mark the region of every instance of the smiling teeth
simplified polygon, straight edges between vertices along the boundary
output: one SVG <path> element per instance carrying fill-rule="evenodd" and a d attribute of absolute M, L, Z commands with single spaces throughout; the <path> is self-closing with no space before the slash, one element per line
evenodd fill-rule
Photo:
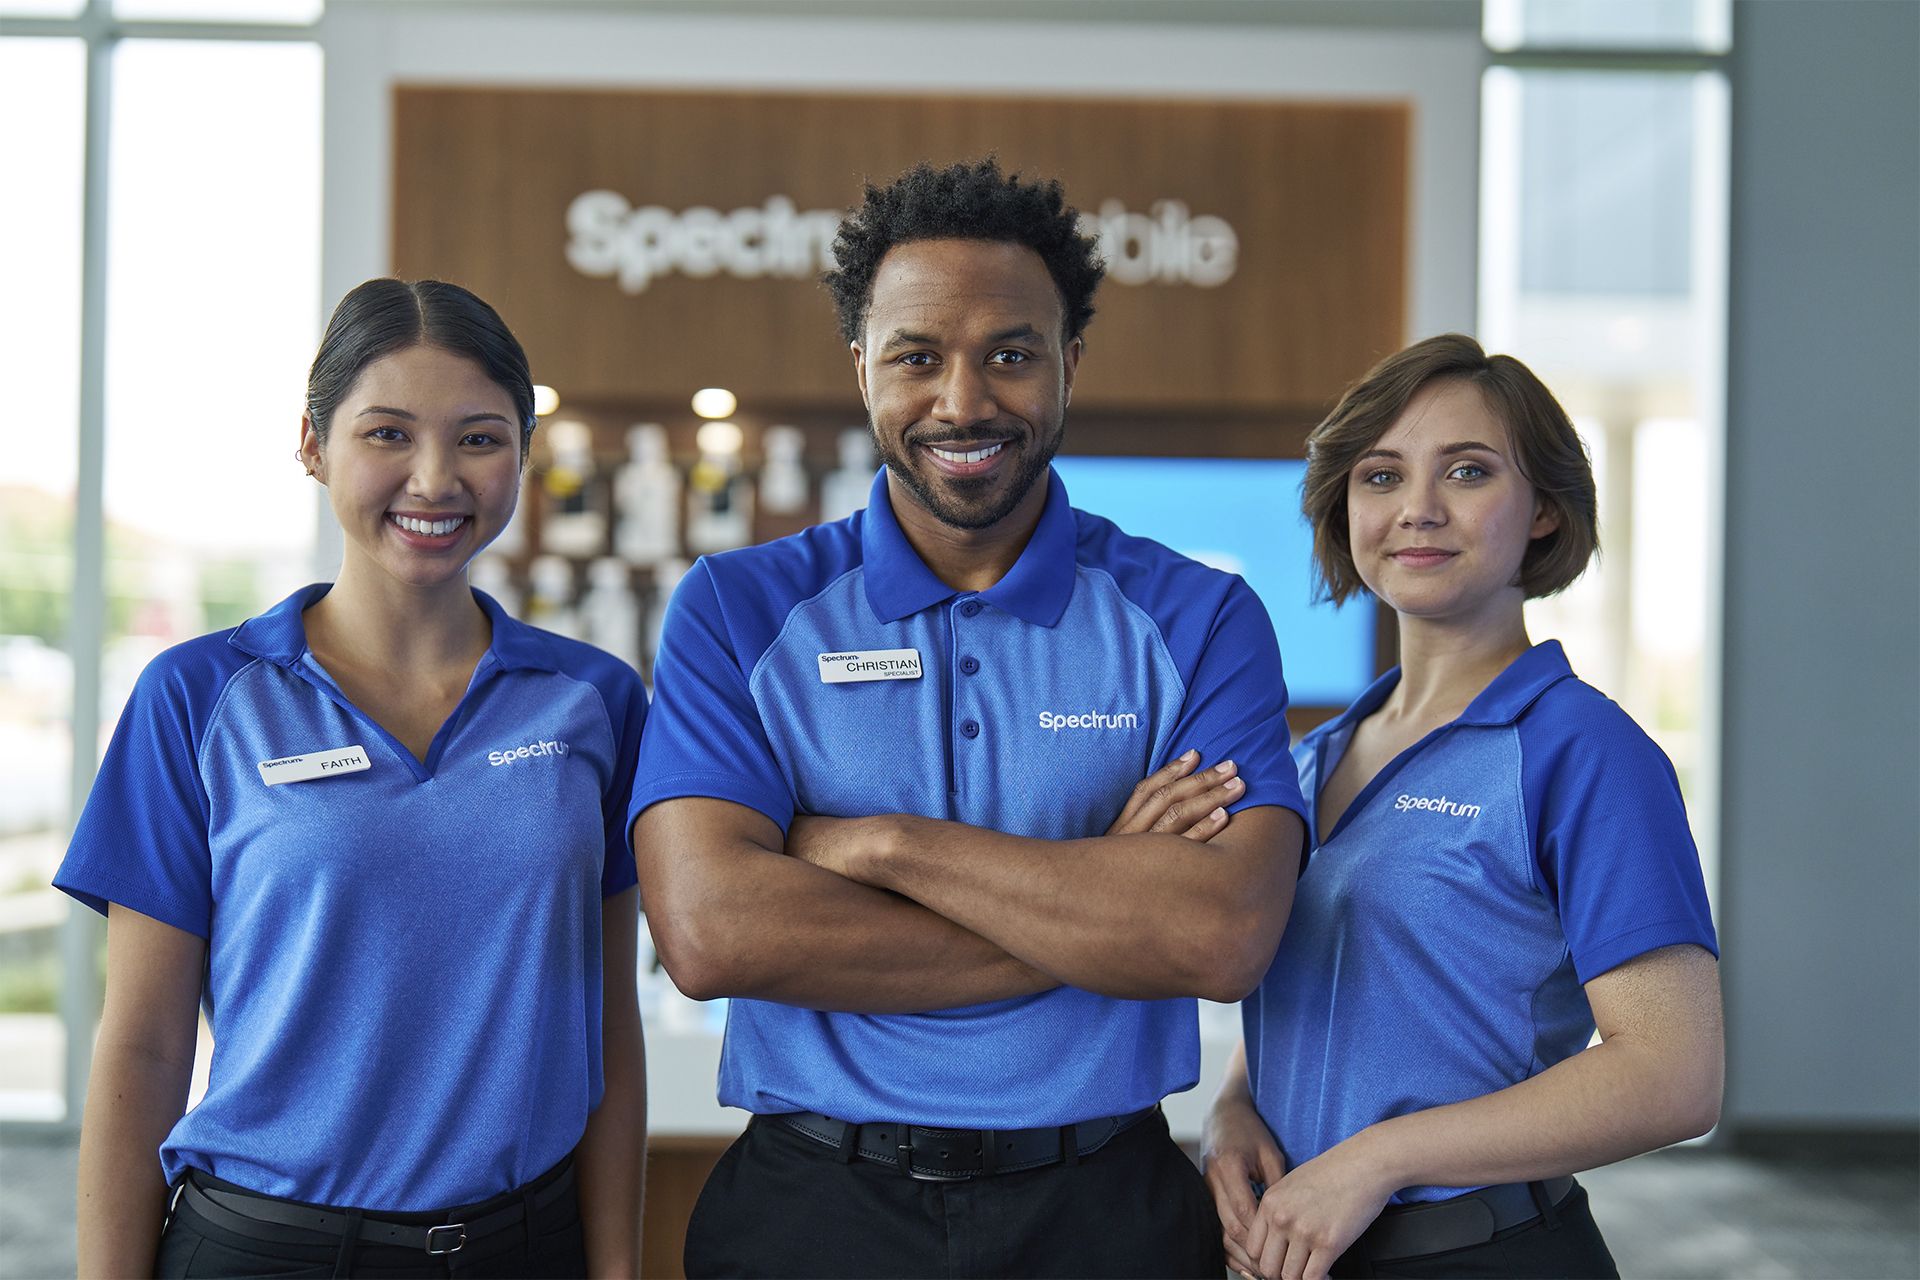
<path fill-rule="evenodd" d="M 427 521 L 405 516 L 394 515 L 390 518 L 402 528 L 415 533 L 430 536 L 441 536 L 453 532 L 465 522 L 465 517 L 458 517 L 435 521 Z"/>
<path fill-rule="evenodd" d="M 929 446 L 934 453 L 943 460 L 956 463 L 977 463 L 995 455 L 1004 447 L 1004 443 L 999 443 L 981 449 L 964 452 L 956 452 Z"/>

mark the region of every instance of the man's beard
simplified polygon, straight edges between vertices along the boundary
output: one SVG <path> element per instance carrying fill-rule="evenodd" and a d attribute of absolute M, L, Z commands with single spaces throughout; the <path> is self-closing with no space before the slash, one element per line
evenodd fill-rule
<path fill-rule="evenodd" d="M 909 460 L 919 455 L 919 446 L 906 442 L 907 457 L 895 451 L 869 418 L 868 425 L 881 460 L 921 506 L 942 523 L 957 529 L 976 531 L 992 527 L 1008 517 L 1016 509 L 1043 476 L 1064 439 L 1064 421 L 1059 422 L 1045 439 L 1023 434 L 1025 441 L 1011 482 L 995 497 L 991 487 L 999 482 L 997 474 L 967 480 L 942 476 L 934 480 Z M 991 435 L 957 436 L 945 432 L 934 438 L 957 444 L 992 442 L 996 437 Z M 1006 447 L 1013 448 L 1019 440 L 1009 440 Z"/>

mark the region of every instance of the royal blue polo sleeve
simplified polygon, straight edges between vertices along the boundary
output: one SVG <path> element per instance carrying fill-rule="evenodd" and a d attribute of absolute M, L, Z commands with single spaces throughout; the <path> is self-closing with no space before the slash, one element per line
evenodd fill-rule
<path fill-rule="evenodd" d="M 729 631 L 722 598 L 708 562 L 701 559 L 682 580 L 669 605 L 654 669 L 654 699 L 640 754 L 628 825 L 654 802 L 692 796 L 729 800 L 763 813 L 785 832 L 795 812 L 792 791 L 776 760 L 749 689 L 751 663 L 758 654 L 743 654 Z"/>
<path fill-rule="evenodd" d="M 1718 954 L 1699 861 L 1675 772 L 1665 754 L 1616 704 L 1587 687 L 1568 682 L 1555 688 L 1521 723 L 1522 781 L 1540 886 L 1558 910 L 1577 975 L 1583 983 L 1647 951 L 1690 942 Z"/>
<path fill-rule="evenodd" d="M 1241 799 L 1228 808 L 1232 812 L 1255 806 L 1277 805 L 1305 817 L 1306 810 L 1290 750 L 1291 736 L 1285 713 L 1288 701 L 1278 644 L 1267 609 L 1244 581 L 1235 576 L 1222 597 L 1187 680 L 1186 696 L 1169 745 L 1172 756 L 1194 747 L 1200 751 L 1202 767 L 1232 759 L 1246 788 Z M 1176 665 L 1187 667 L 1176 652 Z"/>
<path fill-rule="evenodd" d="M 143 671 L 119 720 L 64 859 L 53 884 L 103 915 L 112 902 L 206 939 L 210 934 L 212 907 L 208 796 L 200 774 L 199 742 L 218 691 L 184 654 L 199 648 L 191 644 L 160 655 Z"/>

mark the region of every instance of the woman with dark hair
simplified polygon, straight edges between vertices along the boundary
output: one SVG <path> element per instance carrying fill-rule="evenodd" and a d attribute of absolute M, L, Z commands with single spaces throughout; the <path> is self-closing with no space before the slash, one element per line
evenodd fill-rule
<path fill-rule="evenodd" d="M 1613 1276 L 1616 1272 L 1573 1173 L 1705 1132 L 1717 1119 L 1723 1073 L 1715 936 L 1675 774 L 1665 756 L 1619 707 L 1574 676 L 1558 643 L 1529 640 L 1522 604 L 1565 587 L 1582 572 L 1597 546 L 1595 489 L 1587 458 L 1567 414 L 1525 365 L 1448 334 L 1392 355 L 1353 387 L 1310 437 L 1304 501 L 1324 593 L 1337 602 L 1365 589 L 1396 613 L 1401 664 L 1295 749 L 1310 810 L 1309 851 L 1286 932 L 1267 977 L 1243 1007 L 1245 1033 L 1206 1126 L 1207 1164 L 1233 1267 L 1251 1276 Z"/>
<path fill-rule="evenodd" d="M 636 1274 L 645 1119 L 641 1032 L 635 991 L 637 891 L 623 826 L 646 703 L 637 674 L 606 654 L 519 623 L 466 583 L 466 565 L 511 519 L 535 419 L 527 358 L 497 313 L 455 284 L 373 280 L 351 291 L 335 311 L 312 367 L 297 456 L 326 492 L 345 539 L 340 573 L 237 627 L 174 647 L 149 664 L 127 704 L 55 884 L 108 917 L 107 993 L 82 1132 L 78 1214 L 81 1275 L 348 1275 L 578 1276 Z M 204 1100 L 185 1111 L 201 1001 L 216 1040 Z"/>

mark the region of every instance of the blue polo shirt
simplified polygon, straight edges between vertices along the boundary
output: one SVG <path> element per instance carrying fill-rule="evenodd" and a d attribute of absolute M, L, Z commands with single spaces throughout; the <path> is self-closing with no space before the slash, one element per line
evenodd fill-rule
<path fill-rule="evenodd" d="M 1247 787 L 1241 803 L 1304 810 L 1290 758 L 1280 658 L 1267 612 L 1244 583 L 1070 507 L 1063 484 L 1050 471 L 1045 509 L 1027 546 L 1003 580 L 981 593 L 955 593 L 916 556 L 895 519 L 882 470 L 863 512 L 776 542 L 701 559 L 682 582 L 667 614 L 632 813 L 671 797 L 710 796 L 757 809 L 785 830 L 795 813 L 846 817 L 903 812 L 1052 840 L 1104 834 L 1143 775 L 1191 747 L 1208 763 L 1234 758 Z M 810 1109 L 855 1122 L 890 1120 L 979 1129 L 1057 1125 L 1138 1109 L 1197 1082 L 1197 1007 L 1194 999 L 1127 1001 L 1063 987 L 1035 996 L 908 1016 L 826 1012 L 749 999 L 731 1000 L 719 1082 L 720 1102 L 762 1114 Z M 886 661 L 917 663 L 918 678 L 836 678 L 885 672 Z"/>
<path fill-rule="evenodd" d="M 1278 954 L 1262 985 L 1242 1006 L 1254 1100 L 1292 1164 L 1299 1165 L 1380 1120 L 1495 1092 L 1538 1073 L 1587 1047 L 1596 1027 L 1582 984 L 1653 948 L 1691 942 L 1718 954 L 1702 877 L 1674 771 L 1665 756 L 1620 707 L 1574 676 L 1558 643 L 1546 642 L 1520 656 L 1457 718 L 1399 754 L 1358 794 L 1324 844 L 1317 841 L 1320 788 L 1340 762 L 1357 724 L 1381 705 L 1400 678 L 1398 668 L 1382 677 L 1344 714 L 1308 735 L 1297 751 L 1314 839 Z M 1463 1188 L 1413 1187 L 1396 1194 L 1395 1201 L 1443 1199 Z"/>
<path fill-rule="evenodd" d="M 458 708 L 435 737 L 424 764 L 352 704 L 307 650 L 301 612 L 329 589 L 318 584 L 240 626 L 168 649 L 145 668 L 123 713 L 55 884 L 100 912 L 112 901 L 207 940 L 205 1004 L 215 1043 L 207 1093 L 169 1132 L 159 1156 L 169 1182 L 190 1166 L 263 1193 L 326 1204 L 401 1211 L 455 1206 L 488 1198 L 534 1178 L 573 1149 L 602 1093 L 600 901 L 635 883 L 624 818 L 646 705 L 638 675 L 610 655 L 519 623 L 478 591 L 493 637 Z M 368 768 L 268 786 L 258 765 L 358 746 Z"/>

